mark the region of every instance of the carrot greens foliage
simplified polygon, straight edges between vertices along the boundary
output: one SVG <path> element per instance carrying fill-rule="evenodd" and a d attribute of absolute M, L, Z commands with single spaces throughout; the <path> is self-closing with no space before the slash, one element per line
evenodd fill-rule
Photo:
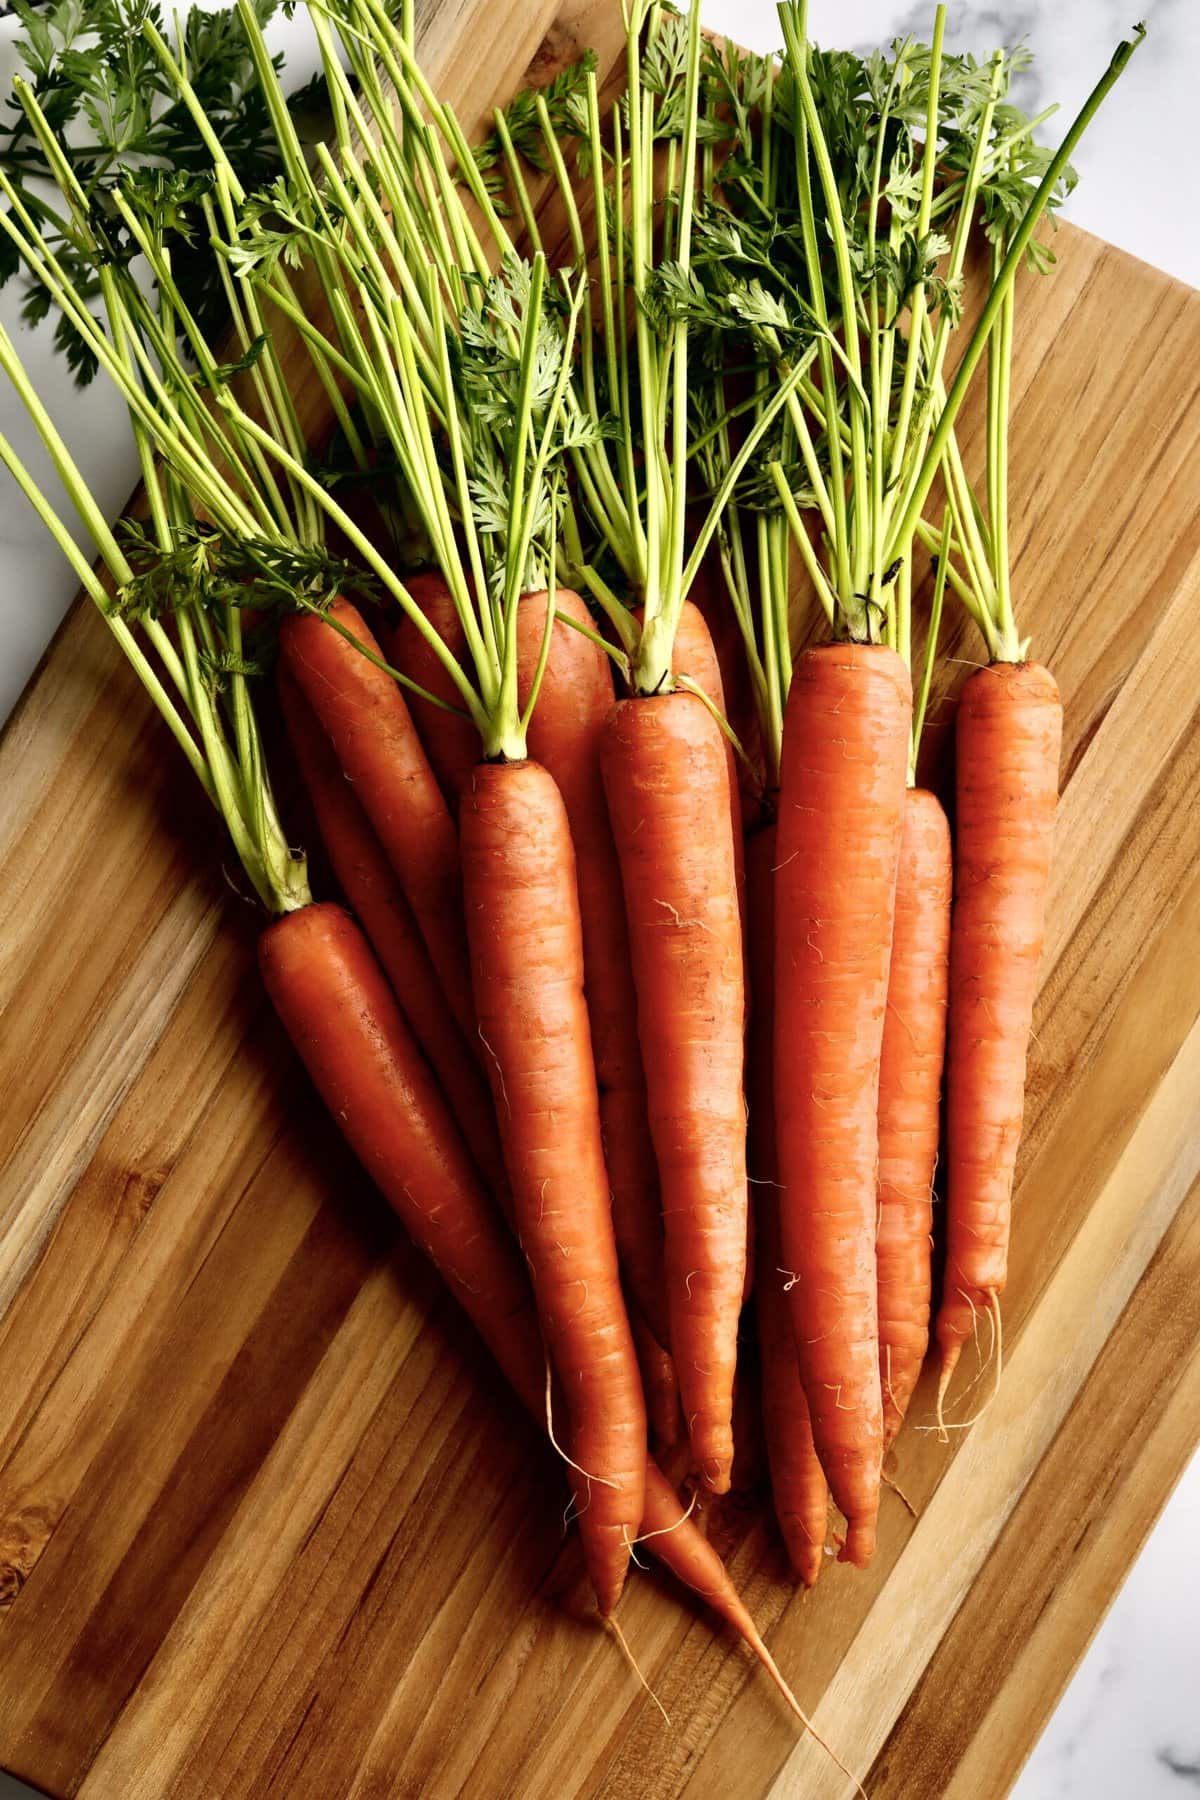
<path fill-rule="evenodd" d="M 111 260 L 128 261 L 137 253 L 111 197 L 118 184 L 153 220 L 158 241 L 170 254 L 175 285 L 205 329 L 220 336 L 228 327 L 228 309 L 221 276 L 192 203 L 211 176 L 205 142 L 162 67 L 146 28 L 166 33 L 163 9 L 152 0 L 58 0 L 49 6 L 11 0 L 20 28 L 15 47 L 28 74 L 28 89 L 58 141 Z M 177 53 L 233 168 L 247 186 L 262 186 L 280 167 L 276 140 L 243 30 L 233 7 L 215 10 L 193 5 L 178 23 Z M 40 225 L 80 296 L 90 305 L 99 298 L 99 281 L 87 255 L 78 250 L 69 216 L 46 189 L 56 173 L 25 105 L 9 101 L 10 118 L 0 124 L 0 166 Z M 94 353 L 66 314 L 56 314 L 55 338 L 82 386 L 91 381 L 99 368 Z M 321 80 L 293 92 L 286 104 L 308 137 L 327 127 Z M 33 324 L 49 313 L 52 299 L 35 280 L 25 285 L 22 316 Z M 17 275 L 21 263 L 9 240 L 0 241 L 0 287 Z M 256 18 L 264 27 L 279 10 L 279 0 L 255 0 Z"/>

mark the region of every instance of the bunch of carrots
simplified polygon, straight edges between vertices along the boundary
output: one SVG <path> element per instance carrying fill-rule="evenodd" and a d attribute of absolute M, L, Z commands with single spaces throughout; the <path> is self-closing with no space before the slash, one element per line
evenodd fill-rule
<path fill-rule="evenodd" d="M 1007 544 L 1007 414 L 1018 270 L 1052 260 L 1034 231 L 1069 186 L 1071 150 L 1135 47 L 1124 43 L 1053 155 L 1009 101 L 1013 56 L 949 57 L 939 7 L 928 46 L 905 41 L 867 60 L 811 45 L 802 4 L 781 5 L 782 56 L 746 57 L 658 0 L 623 0 L 628 48 L 618 94 L 603 90 L 589 58 L 499 111 L 476 147 L 420 70 L 410 10 L 353 0 L 311 6 L 335 134 L 314 153 L 299 138 L 251 0 L 236 6 L 283 174 L 249 193 L 190 81 L 185 54 L 144 23 L 174 103 L 189 113 L 209 166 L 90 185 L 29 87 L 15 93 L 58 188 L 55 237 L 0 168 L 6 242 L 126 403 L 149 500 L 145 517 L 110 530 L 5 333 L 0 363 L 37 429 L 99 569 L 3 435 L 0 456 L 61 545 L 218 811 L 269 918 L 259 944 L 264 984 L 317 1089 L 376 1185 L 439 1269 L 565 1465 L 599 1613 L 610 1620 L 641 1542 L 730 1621 L 788 1692 L 729 1577 L 648 1446 L 716 1495 L 732 1481 L 739 1326 L 753 1286 L 775 1511 L 797 1575 L 816 1580 L 837 1504 L 848 1562 L 871 1559 L 884 1456 L 907 1412 L 930 1339 L 934 1169 L 945 1169 L 937 1422 L 966 1343 L 1001 1363 L 999 1311 L 1057 792 L 1060 698 L 1015 625 Z M 915 775 L 948 593 L 977 623 L 988 654 L 957 700 L 955 824 Z M 276 703 L 344 904 L 316 899 L 273 796 L 257 714 Z M 174 282 L 170 243 L 182 219 L 216 259 L 230 336 L 217 344 Z M 306 356 L 337 423 L 333 442 L 309 443 L 282 354 Z M 976 492 L 954 433 L 964 395 L 986 385 L 986 469 Z M 983 303 L 967 322 L 963 282 L 980 270 Z M 914 618 L 925 556 L 935 571 L 928 608 Z"/>

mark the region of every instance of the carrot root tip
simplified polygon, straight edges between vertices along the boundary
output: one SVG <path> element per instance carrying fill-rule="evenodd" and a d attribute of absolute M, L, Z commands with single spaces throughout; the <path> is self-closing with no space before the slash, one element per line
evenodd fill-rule
<path fill-rule="evenodd" d="M 941 1442 L 949 1442 L 949 1433 L 947 1429 L 944 1414 L 946 1397 L 961 1354 L 962 1345 L 961 1340 L 955 1340 L 942 1347 L 936 1403 L 936 1414 L 938 1435 Z"/>
<path fill-rule="evenodd" d="M 872 1559 L 876 1543 L 875 1519 L 849 1520 L 846 1538 L 838 1553 L 838 1561 L 850 1563 L 859 1568 L 866 1568 Z"/>
<path fill-rule="evenodd" d="M 891 1475 L 884 1473 L 881 1478 L 884 1485 L 894 1492 L 914 1520 L 920 1518 L 917 1508 L 898 1483 Z"/>
<path fill-rule="evenodd" d="M 794 1562 L 792 1571 L 807 1590 L 815 1586 L 821 1571 L 823 1551 L 821 1546 L 815 1546 Z"/>
<path fill-rule="evenodd" d="M 863 1785 L 816 1729 L 808 1715 L 803 1710 L 753 1622 L 748 1619 L 745 1634 L 751 1648 L 771 1677 L 778 1690 L 807 1733 L 854 1786 L 858 1794 L 867 1800 L 866 1791 Z"/>
<path fill-rule="evenodd" d="M 700 1474 L 705 1487 L 714 1495 L 722 1495 L 730 1491 L 732 1476 L 732 1469 L 730 1459 L 723 1457 L 710 1457 L 701 1464 Z"/>
<path fill-rule="evenodd" d="M 638 1664 L 626 1637 L 617 1620 L 613 1616 L 602 1614 L 602 1622 L 613 1635 L 625 1658 L 641 1686 L 657 1708 L 665 1724 L 670 1727 L 672 1720 Z"/>

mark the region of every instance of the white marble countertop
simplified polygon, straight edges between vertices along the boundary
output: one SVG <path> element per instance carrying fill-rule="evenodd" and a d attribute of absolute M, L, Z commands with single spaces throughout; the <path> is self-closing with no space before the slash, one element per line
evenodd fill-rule
<path fill-rule="evenodd" d="M 1018 1800 L 1168 1800 L 1200 1788 L 1200 1462 L 1197 1457 L 1170 1502 L 1013 1791 Z M 1149 36 L 1075 158 L 1081 181 L 1065 215 L 1142 258 L 1200 287 L 1200 211 L 1192 130 L 1200 81 L 1200 0 L 1143 0 Z M 1022 101 L 1033 110 L 1055 97 L 1068 120 L 1139 13 L 1136 0 L 952 0 L 947 44 L 986 51 L 999 42 L 1026 39 L 1038 56 Z M 0 721 L 8 715 L 74 594 L 76 586 L 36 521 L 5 478 L 0 481 Z M 22 351 L 96 491 L 115 515 L 134 486 L 134 457 L 128 452 L 120 407 L 98 382 L 80 399 L 65 378 L 43 332 L 21 334 Z M 933 0 L 810 0 L 811 28 L 817 41 L 861 45 L 928 31 Z M 705 0 L 705 21 L 756 49 L 774 48 L 779 38 L 773 0 Z M 0 395 L 0 420 L 35 466 L 44 471 L 12 402 Z M 282 30 L 293 70 L 308 62 L 310 52 L 300 21 Z M 0 92 L 7 94 L 12 66 L 12 21 L 0 20 Z M 0 318 L 16 330 L 16 295 L 12 284 L 0 297 Z M 30 1792 L 0 1773 L 0 1800 Z"/>

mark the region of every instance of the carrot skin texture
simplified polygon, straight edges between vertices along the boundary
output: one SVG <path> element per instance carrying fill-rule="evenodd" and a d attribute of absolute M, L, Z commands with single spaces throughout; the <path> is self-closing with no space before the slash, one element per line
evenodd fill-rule
<path fill-rule="evenodd" d="M 723 717 L 727 717 L 726 689 L 720 657 L 707 620 L 699 607 L 689 600 L 682 607 L 675 637 L 673 660 L 676 675 L 684 675 L 698 687 Z M 731 742 L 723 737 L 729 772 L 729 788 L 738 901 L 745 939 L 746 897 L 745 847 L 743 824 L 743 799 L 738 777 L 738 759 Z M 644 610 L 638 607 L 633 615 L 641 622 Z"/>
<path fill-rule="evenodd" d="M 439 657 L 408 616 L 385 639 L 393 665 L 420 686 L 459 710 L 451 712 L 413 693 L 407 696 L 409 710 L 449 810 L 457 818 L 461 795 L 468 784 L 480 754 L 479 732 L 462 710 L 461 698 Z M 409 593 L 442 640 L 457 658 L 465 651 L 465 636 L 447 584 L 439 573 L 423 572 L 406 580 Z"/>
<path fill-rule="evenodd" d="M 288 736 L 337 880 L 385 972 L 408 1025 L 432 1067 L 483 1176 L 494 1193 L 506 1195 L 507 1184 L 491 1095 L 479 1064 L 449 1010 L 403 890 L 337 760 L 336 754 L 294 679 L 281 664 L 277 684 Z"/>
<path fill-rule="evenodd" d="M 656 1450 L 670 1450 L 680 1442 L 681 1420 L 678 1384 L 672 1359 L 635 1309 L 630 1308 L 630 1316 L 646 1402 L 651 1441 Z"/>
<path fill-rule="evenodd" d="M 734 755 L 735 781 L 744 822 L 759 818 L 763 800 L 765 764 L 761 734 L 741 633 L 735 615 L 719 552 L 710 547 L 702 560 L 683 612 L 695 609 L 706 626 L 721 679 L 723 709 L 744 751 L 744 756 Z M 695 670 L 687 670 L 701 686 L 707 685 Z"/>
<path fill-rule="evenodd" d="M 258 947 L 259 968 L 271 1000 L 314 1083 L 356 1156 L 402 1221 L 410 1237 L 435 1264 L 499 1360 L 518 1322 L 537 1340 L 528 1282 L 500 1215 L 490 1203 L 444 1097 L 359 926 L 340 906 L 319 902 L 282 917 L 261 934 Z"/>
<path fill-rule="evenodd" d="M 981 1312 L 993 1308 L 1006 1283 L 1013 1175 L 1022 1125 L 1027 1052 L 1037 987 L 1057 799 L 1063 706 L 1050 672 L 1036 664 L 996 664 L 973 673 L 962 689 L 956 723 L 956 811 L 955 890 L 951 932 L 947 1082 L 947 1264 L 936 1332 L 945 1383 Z"/>
<path fill-rule="evenodd" d="M 280 630 L 281 658 L 324 728 L 408 899 L 449 1005 L 468 1043 L 474 1045 L 475 1031 L 463 921 L 459 857 L 453 824 L 398 684 L 316 614 L 296 614 L 286 618 Z M 347 601 L 338 599 L 330 611 L 357 640 L 382 659 L 384 653 L 360 614 Z"/>
<path fill-rule="evenodd" d="M 897 884 L 893 938 L 880 1066 L 878 1129 L 879 1147 L 877 1257 L 880 1355 L 885 1450 L 894 1441 L 910 1402 L 928 1346 L 931 1288 L 932 1189 L 939 1147 L 941 1085 L 945 1052 L 952 867 L 950 828 L 939 799 L 926 789 L 910 789 L 906 799 Z"/>
<path fill-rule="evenodd" d="M 843 1558 L 864 1567 L 873 1552 L 883 1450 L 875 1256 L 879 1068 L 907 769 L 912 689 L 903 659 L 885 647 L 837 643 L 810 649 L 797 658 L 785 716 L 777 838 L 775 1087 L 784 1263 L 793 1274 L 791 1314 L 817 1448 L 834 1498 L 848 1521 Z"/>
<path fill-rule="evenodd" d="M 723 716 L 727 715 L 726 689 L 719 655 L 708 624 L 700 608 L 689 600 L 683 604 L 675 638 L 674 663 L 677 673 L 684 674 L 700 688 Z M 730 777 L 730 798 L 733 823 L 735 864 L 737 872 L 739 903 L 744 921 L 746 886 L 742 798 L 738 778 L 738 762 L 731 741 L 724 739 Z"/>
<path fill-rule="evenodd" d="M 700 699 L 679 690 L 668 695 L 618 701 L 609 716 L 602 744 L 602 772 L 621 868 L 638 1003 L 638 1024 L 662 1197 L 666 1280 L 672 1350 L 693 1454 L 704 1481 L 714 1492 L 727 1492 L 733 1467 L 732 1408 L 737 1333 L 746 1259 L 745 1105 L 743 1087 L 745 993 L 727 762 L 722 732 Z"/>
<path fill-rule="evenodd" d="M 619 866 L 601 775 L 600 746 L 614 699 L 609 657 L 583 634 L 560 622 L 554 626 L 547 664 L 528 732 L 529 755 L 549 771 L 563 798 L 575 853 L 587 999 L 614 1229 L 623 1281 L 634 1303 L 664 1349 L 669 1341 L 664 1272 L 664 1243 L 658 1177 L 638 1032 L 637 1002 Z M 541 650 L 548 595 L 532 594 L 522 597 L 517 619 L 519 694 L 522 706 L 528 699 Z M 556 610 L 590 626 L 586 605 L 572 590 L 559 589 L 555 596 Z"/>
<path fill-rule="evenodd" d="M 560 622 L 554 627 L 547 662 L 527 736 L 530 757 L 548 770 L 564 798 L 575 854 L 588 1006 L 614 1226 L 623 1283 L 664 1348 L 669 1336 L 663 1269 L 663 1236 L 656 1167 L 637 1029 L 636 1003 L 619 868 L 599 769 L 599 740 L 614 698 L 608 655 L 581 633 Z M 478 739 L 469 722 L 416 698 L 412 709 L 449 806 L 455 815 L 478 758 Z M 518 698 L 525 707 L 541 653 L 547 594 L 523 595 L 517 613 Z M 410 620 L 397 629 L 393 642 L 398 667 L 434 693 L 450 697 L 449 679 Z M 463 637 L 448 591 L 438 577 L 422 576 L 417 594 L 428 618 L 454 651 Z M 556 590 L 555 610 L 591 627 L 586 605 L 571 589 Z"/>
<path fill-rule="evenodd" d="M 414 1241 L 433 1261 L 532 1417 L 545 1427 L 544 1357 L 529 1278 L 516 1246 L 480 1183 L 479 1176 L 361 930 L 341 907 L 321 902 L 285 916 L 263 931 L 258 957 L 265 985 L 285 1028 L 330 1112 Z M 646 1548 L 735 1628 L 771 1669 L 757 1629 L 720 1560 L 698 1531 L 654 1461 L 646 1459 L 644 1533 L 655 1533 Z M 586 1503 L 586 1485 L 573 1474 L 578 1507 Z"/>
<path fill-rule="evenodd" d="M 594 1478 L 580 1522 L 589 1569 L 602 1614 L 608 1615 L 618 1599 L 644 1503 L 646 1413 L 633 1341 L 620 1286 L 583 982 L 583 955 L 572 846 L 565 808 L 552 778 L 539 764 L 479 764 L 461 804 L 460 825 L 467 924 L 480 1035 L 487 1052 L 519 1239 L 531 1272 L 545 1343 L 567 1401 L 572 1459 Z"/>
<path fill-rule="evenodd" d="M 690 599 L 683 604 L 675 638 L 674 661 L 676 672 L 688 676 L 714 704 L 718 712 L 728 719 L 727 688 L 722 661 L 709 621 L 702 609 Z M 747 922 L 747 883 L 742 789 L 739 778 L 739 760 L 730 740 L 724 739 L 728 766 L 737 892 L 743 935 L 747 1008 L 751 1005 Z M 754 1285 L 756 1270 L 754 1194 L 747 1190 L 747 1250 L 743 1302 L 749 1299 Z M 713 586 L 714 614 L 718 593 L 727 602 L 719 563 L 715 573 L 721 587 Z"/>
<path fill-rule="evenodd" d="M 769 823 L 748 839 L 746 853 L 749 962 L 752 983 L 747 1068 L 750 1176 L 757 1187 L 757 1256 L 756 1309 L 762 1371 L 762 1409 L 774 1507 L 792 1569 L 808 1588 L 814 1585 L 820 1573 L 828 1524 L 828 1488 L 813 1442 L 808 1404 L 801 1379 L 783 1272 L 773 1078 L 774 1007 L 774 886 L 777 851 L 776 827 Z"/>

